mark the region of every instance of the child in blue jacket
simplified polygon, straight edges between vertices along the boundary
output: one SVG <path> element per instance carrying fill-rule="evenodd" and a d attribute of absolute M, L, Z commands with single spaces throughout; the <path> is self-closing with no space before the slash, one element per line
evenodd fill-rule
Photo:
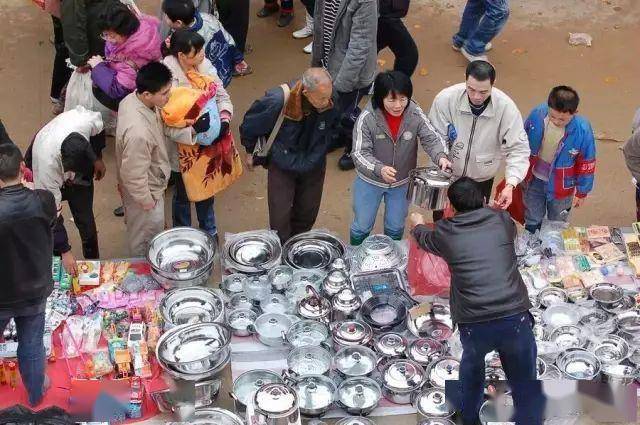
<path fill-rule="evenodd" d="M 530 167 L 524 190 L 525 216 L 525 228 L 532 233 L 540 229 L 544 216 L 553 221 L 568 221 L 572 206 L 580 207 L 593 187 L 596 159 L 596 149 L 592 127 L 587 119 L 578 115 L 579 96 L 575 90 L 567 86 L 559 86 L 552 89 L 549 95 L 547 104 L 542 104 L 534 108 L 525 123 L 525 127 L 529 140 L 531 152 Z"/>

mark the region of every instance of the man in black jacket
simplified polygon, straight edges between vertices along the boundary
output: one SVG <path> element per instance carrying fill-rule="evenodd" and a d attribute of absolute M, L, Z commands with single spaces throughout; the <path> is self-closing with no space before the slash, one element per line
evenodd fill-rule
<path fill-rule="evenodd" d="M 18 363 L 21 376 L 28 393 L 30 405 L 35 406 L 42 400 L 45 389 L 45 352 L 43 340 L 46 300 L 53 288 L 51 269 L 52 265 L 53 238 L 52 229 L 56 221 L 56 207 L 54 197 L 50 192 L 43 190 L 29 190 L 21 184 L 23 159 L 19 149 L 13 144 L 7 143 L 0 145 L 0 242 L 0 268 L 2 275 L 0 282 L 0 332 L 3 332 L 11 318 L 15 320 L 18 337 Z"/>
<path fill-rule="evenodd" d="M 483 194 L 479 183 L 467 177 L 462 177 L 449 187 L 448 196 L 455 211 L 454 217 L 436 222 L 434 231 L 425 226 L 423 217 L 414 212 L 409 219 L 413 235 L 421 248 L 441 257 L 448 263 L 452 273 L 450 299 L 452 319 L 458 325 L 463 352 L 460 368 L 460 380 L 462 391 L 462 418 L 465 425 L 478 423 L 478 414 L 482 401 L 485 376 L 485 355 L 494 350 L 499 353 L 502 365 L 510 384 L 516 409 L 516 424 L 537 425 L 543 423 L 544 399 L 540 383 L 537 379 L 536 366 L 537 348 L 532 330 L 533 321 L 529 311 L 531 307 L 526 287 L 518 270 L 514 244 L 516 233 L 515 225 L 506 211 L 485 207 Z"/>
<path fill-rule="evenodd" d="M 320 207 L 326 166 L 325 156 L 337 114 L 334 107 L 334 98 L 331 78 L 327 71 L 321 68 L 309 68 L 303 75 L 301 80 L 289 84 L 290 93 L 286 102 L 284 92 L 281 87 L 269 90 L 264 97 L 254 102 L 245 115 L 240 127 L 241 141 L 247 152 L 246 162 L 251 170 L 254 163 L 253 151 L 259 138 L 268 138 L 275 126 L 282 110 L 284 118 L 267 157 L 268 179 L 268 198 L 270 227 L 277 231 L 282 242 L 295 235 L 309 230 L 313 227 Z"/>

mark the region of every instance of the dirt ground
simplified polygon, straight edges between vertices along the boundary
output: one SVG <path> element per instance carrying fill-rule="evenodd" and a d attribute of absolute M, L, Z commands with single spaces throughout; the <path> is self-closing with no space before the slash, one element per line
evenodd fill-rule
<path fill-rule="evenodd" d="M 598 160 L 595 189 L 585 205 L 573 213 L 573 223 L 583 225 L 593 223 L 616 225 L 628 225 L 635 220 L 634 191 L 620 151 L 623 141 L 629 137 L 632 116 L 639 105 L 632 93 L 640 93 L 640 64 L 637 59 L 637 42 L 640 38 L 640 1 L 629 0 L 511 0 L 512 13 L 504 32 L 494 40 L 494 47 L 489 56 L 498 71 L 497 86 L 512 96 L 525 116 L 535 104 L 545 101 L 549 90 L 553 85 L 568 84 L 577 89 L 581 96 L 580 112 L 589 118 L 598 137 Z M 2 0 L 0 35 L 0 115 L 13 139 L 25 149 L 37 130 L 51 118 L 51 105 L 48 97 L 53 53 L 51 23 L 49 17 L 27 0 Z M 465 0 L 414 0 L 406 21 L 420 49 L 420 63 L 413 80 L 415 98 L 427 110 L 435 94 L 444 87 L 462 81 L 466 60 L 450 48 L 450 38 L 457 27 Z M 230 90 L 236 113 L 233 123 L 235 131 L 250 103 L 267 89 L 299 75 L 309 63 L 309 57 L 301 51 L 307 40 L 294 40 L 290 33 L 304 21 L 302 4 L 296 2 L 297 13 L 295 23 L 287 29 L 276 28 L 275 18 L 262 20 L 254 17 L 261 0 L 253 0 L 249 39 L 254 51 L 246 57 L 255 70 L 253 75 L 232 81 Z M 266 204 L 266 174 L 263 169 L 243 175 L 240 181 L 216 199 L 216 214 L 221 234 L 266 227 L 268 222 Z M 94 204 L 103 258 L 125 257 L 127 253 L 123 220 L 113 216 L 112 211 L 119 203 L 115 183 L 113 140 L 109 138 L 105 156 L 108 169 L 106 178 L 97 184 Z M 354 173 L 339 171 L 336 164 L 339 153 L 330 154 L 322 207 L 316 226 L 330 229 L 346 237 L 351 218 L 350 193 Z M 568 32 L 587 32 L 593 36 L 593 47 L 572 47 L 567 44 Z M 157 13 L 159 0 L 140 0 L 139 5 L 149 13 Z M 77 231 L 67 224 L 75 254 L 81 256 Z M 391 68 L 393 59 L 387 51 L 380 55 L 380 67 Z M 375 230 L 382 230 L 379 222 Z"/>

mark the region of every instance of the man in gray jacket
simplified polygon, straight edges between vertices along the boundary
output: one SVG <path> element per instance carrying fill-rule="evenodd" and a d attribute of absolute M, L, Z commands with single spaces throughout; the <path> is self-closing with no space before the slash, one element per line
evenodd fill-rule
<path fill-rule="evenodd" d="M 351 155 L 353 125 L 359 113 L 358 103 L 367 92 L 374 79 L 377 63 L 377 46 L 376 42 L 378 15 L 378 0 L 318 0 L 315 5 L 314 20 L 314 37 L 312 55 L 312 67 L 322 66 L 328 70 L 333 80 L 334 87 L 338 94 L 336 108 L 340 116 L 335 135 L 333 146 L 346 145 L 345 154 L 340 158 L 339 167 L 344 170 L 354 169 L 354 164 Z"/>
<path fill-rule="evenodd" d="M 637 221 L 640 221 L 640 142 L 640 131 L 637 130 L 640 126 L 640 109 L 638 109 L 635 114 L 632 124 L 632 134 L 629 140 L 624 145 L 623 150 L 626 166 L 632 175 L 634 184 L 636 188 L 636 207 Z"/>
<path fill-rule="evenodd" d="M 514 242 L 517 233 L 514 222 L 506 211 L 485 207 L 481 185 L 468 177 L 462 177 L 449 187 L 448 196 L 456 214 L 451 218 L 438 221 L 434 230 L 425 226 L 421 215 L 414 213 L 409 218 L 412 234 L 420 247 L 443 258 L 451 269 L 450 305 L 453 321 L 458 325 L 463 351 L 458 384 L 462 390 L 462 415 L 463 425 L 475 425 L 478 421 L 478 415 L 482 400 L 485 377 L 485 355 L 494 350 L 498 352 L 511 389 L 516 410 L 515 424 L 542 425 L 545 401 L 541 385 L 537 378 L 536 366 L 537 348 L 532 330 L 533 320 L 529 310 L 531 306 L 526 287 L 518 270 Z"/>
<path fill-rule="evenodd" d="M 505 93 L 494 87 L 496 75 L 494 67 L 486 61 L 479 60 L 470 63 L 466 70 L 466 81 L 444 89 L 435 97 L 428 118 L 439 133 L 446 136 L 449 143 L 450 157 L 453 164 L 453 174 L 458 177 L 467 176 L 480 182 L 486 203 L 490 198 L 494 179 L 504 159 L 506 165 L 505 173 L 506 185 L 497 200 L 499 207 L 505 209 L 512 203 L 512 191 L 526 176 L 529 166 L 530 149 L 521 114 L 513 100 Z M 434 220 L 442 217 L 435 211 Z"/>

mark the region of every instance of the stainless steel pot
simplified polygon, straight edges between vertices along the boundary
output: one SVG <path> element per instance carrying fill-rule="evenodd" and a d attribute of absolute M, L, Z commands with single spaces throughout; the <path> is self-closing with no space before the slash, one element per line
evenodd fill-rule
<path fill-rule="evenodd" d="M 233 383 L 233 388 L 229 395 L 234 401 L 235 411 L 243 415 L 246 411 L 246 407 L 250 400 L 252 395 L 264 385 L 274 383 L 283 383 L 284 381 L 280 375 L 272 371 L 260 369 L 256 369 L 241 374 Z"/>
<path fill-rule="evenodd" d="M 247 277 L 246 275 L 238 273 L 233 273 L 223 278 L 223 279 L 220 285 L 220 288 L 223 292 L 227 298 L 231 298 L 235 295 L 244 291 L 244 282 Z"/>
<path fill-rule="evenodd" d="M 427 368 L 427 375 L 429 382 L 433 387 L 440 388 L 445 388 L 446 382 L 448 380 L 458 380 L 459 376 L 460 360 L 450 357 L 443 357 L 433 361 Z"/>
<path fill-rule="evenodd" d="M 440 419 L 452 417 L 455 412 L 455 408 L 447 401 L 443 390 L 436 388 L 429 388 L 419 392 L 417 391 L 413 394 L 412 401 L 413 406 L 417 409 L 419 420 L 424 419 Z"/>
<path fill-rule="evenodd" d="M 332 357 L 330 352 L 318 346 L 303 346 L 294 349 L 288 354 L 287 359 L 288 370 L 296 376 L 321 375 L 327 374 L 330 371 L 332 362 Z"/>
<path fill-rule="evenodd" d="M 373 330 L 367 323 L 357 320 L 347 320 L 334 324 L 332 332 L 332 338 L 336 348 L 354 346 L 364 346 L 369 344 L 373 337 Z"/>
<path fill-rule="evenodd" d="M 383 369 L 381 373 L 382 387 L 383 395 L 389 400 L 397 404 L 410 404 L 412 394 L 420 389 L 426 380 L 426 375 L 424 369 L 417 363 L 411 360 L 403 360 L 399 359 L 388 362 Z"/>
<path fill-rule="evenodd" d="M 273 290 L 280 293 L 283 293 L 288 290 L 292 283 L 293 275 L 293 268 L 287 265 L 280 265 L 270 270 L 268 274 L 268 279 L 271 284 Z"/>
<path fill-rule="evenodd" d="M 248 420 L 249 423 L 259 423 L 265 425 L 283 425 L 300 424 L 299 400 L 296 391 L 288 385 L 280 383 L 265 384 L 258 390 L 252 398 L 253 415 Z"/>
<path fill-rule="evenodd" d="M 351 288 L 344 288 L 333 297 L 331 301 L 332 307 L 332 315 L 331 322 L 337 322 L 355 318 L 362 304 L 361 300 L 357 293 Z"/>
<path fill-rule="evenodd" d="M 159 339 L 156 348 L 156 355 L 161 365 L 165 365 L 178 372 L 189 374 L 205 374 L 215 369 L 228 357 L 231 334 L 230 330 L 224 325 L 216 323 L 201 323 L 195 324 L 179 325 L 166 332 Z"/>
<path fill-rule="evenodd" d="M 188 227 L 176 227 L 160 233 L 151 240 L 147 254 L 147 260 L 150 265 L 151 275 L 164 289 L 180 288 L 184 287 L 206 285 L 212 273 L 214 257 L 216 252 L 216 242 L 209 234 L 200 230 Z"/>
<path fill-rule="evenodd" d="M 245 293 L 241 292 L 234 295 L 230 298 L 227 304 L 227 309 L 231 311 L 239 309 L 254 309 L 255 307 L 253 303 Z"/>
<path fill-rule="evenodd" d="M 336 421 L 335 425 L 376 425 L 376 423 L 370 419 L 368 418 L 356 416 L 349 416 Z"/>
<path fill-rule="evenodd" d="M 360 310 L 362 319 L 370 326 L 378 332 L 384 332 L 394 330 L 404 330 L 404 325 L 407 313 L 407 309 L 402 300 L 394 296 L 386 295 L 376 295 L 367 299 L 363 304 Z"/>
<path fill-rule="evenodd" d="M 292 324 L 292 320 L 289 316 L 275 313 L 268 313 L 258 316 L 253 326 L 249 326 L 250 332 L 255 333 L 260 341 L 265 345 L 273 347 L 279 347 L 284 345 L 284 336 Z"/>
<path fill-rule="evenodd" d="M 331 303 L 327 299 L 320 296 L 315 288 L 308 284 L 306 288 L 309 295 L 298 302 L 296 309 L 298 316 L 304 319 L 316 320 L 326 324 L 330 323 L 331 311 Z"/>
<path fill-rule="evenodd" d="M 336 384 L 329 377 L 322 375 L 310 375 L 299 378 L 296 378 L 292 386 L 298 395 L 299 401 L 299 406 L 301 414 L 308 417 L 318 417 L 326 413 L 332 406 L 337 389 Z"/>
<path fill-rule="evenodd" d="M 631 384 L 640 377 L 640 373 L 636 367 L 622 364 L 607 364 L 602 367 L 603 382 L 608 383 L 613 385 L 626 386 Z"/>
<path fill-rule="evenodd" d="M 479 414 L 480 421 L 484 425 L 490 425 L 494 423 L 508 423 L 514 415 L 514 405 L 513 400 L 510 394 L 504 394 L 495 399 L 485 401 L 481 407 Z"/>
<path fill-rule="evenodd" d="M 208 425 L 212 424 L 221 425 L 244 425 L 244 421 L 237 415 L 227 410 L 215 407 L 211 407 L 213 408 L 198 409 L 194 412 L 193 417 L 189 419 L 188 423 L 191 425 Z"/>
<path fill-rule="evenodd" d="M 409 183 L 407 195 L 407 199 L 416 206 L 429 210 L 444 210 L 448 204 L 447 191 L 452 182 L 451 175 L 443 172 L 437 167 L 432 166 L 428 167 L 420 167 L 410 171 L 409 176 Z"/>
<path fill-rule="evenodd" d="M 625 339 L 631 347 L 637 348 L 640 347 L 640 310 L 634 309 L 617 315 L 615 320 L 618 331 L 618 335 Z"/>
<path fill-rule="evenodd" d="M 446 346 L 439 341 L 431 338 L 420 338 L 411 342 L 407 348 L 407 357 L 421 365 L 426 367 L 435 360 L 445 355 L 446 350 Z"/>
<path fill-rule="evenodd" d="M 354 346 L 352 347 L 345 347 L 336 353 L 333 361 L 335 370 L 344 378 L 355 377 L 368 376 L 375 370 L 378 359 L 376 355 L 371 349 L 361 346 Z"/>
<path fill-rule="evenodd" d="M 268 297 L 271 292 L 271 286 L 268 279 L 267 275 L 253 275 L 246 278 L 244 282 L 244 292 L 249 299 L 256 305 L 259 305 L 261 301 Z"/>
<path fill-rule="evenodd" d="M 305 346 L 322 346 L 326 348 L 330 348 L 327 342 L 329 338 L 329 330 L 326 324 L 313 320 L 302 320 L 293 324 L 285 334 L 285 338 L 286 342 L 295 348 Z"/>
<path fill-rule="evenodd" d="M 376 337 L 373 344 L 376 351 L 381 357 L 391 359 L 403 357 L 409 344 L 406 338 L 399 333 L 391 332 L 387 332 Z"/>
<path fill-rule="evenodd" d="M 455 333 L 455 328 L 452 322 L 450 314 L 450 309 L 446 306 L 436 303 L 432 304 L 426 303 L 415 306 L 407 311 L 407 327 L 410 332 L 418 338 L 432 338 L 442 342 L 446 341 Z"/>
<path fill-rule="evenodd" d="M 292 237 L 283 245 L 283 257 L 284 263 L 296 269 L 327 269 L 335 259 L 343 257 L 346 251 L 346 247 L 340 239 L 328 232 L 321 230 L 312 230 Z"/>
<path fill-rule="evenodd" d="M 324 279 L 321 288 L 324 296 L 330 299 L 343 289 L 352 287 L 346 264 L 342 258 L 336 258 L 332 263 L 327 275 Z"/>
<path fill-rule="evenodd" d="M 344 380 L 338 387 L 335 399 L 338 405 L 350 415 L 362 416 L 366 416 L 372 412 L 377 406 L 382 396 L 382 391 L 379 385 L 372 379 L 364 377 L 357 377 Z"/>
<path fill-rule="evenodd" d="M 233 335 L 242 337 L 251 335 L 252 325 L 253 327 L 258 316 L 256 312 L 251 309 L 243 308 L 241 309 L 237 309 L 229 312 L 227 316 L 227 323 L 231 330 Z"/>
<path fill-rule="evenodd" d="M 568 378 L 576 380 L 593 380 L 600 374 L 601 368 L 601 363 L 594 354 L 580 348 L 570 348 L 564 352 L 557 358 L 556 363 L 560 371 Z"/>
<path fill-rule="evenodd" d="M 291 314 L 292 307 L 289 301 L 285 296 L 280 294 L 275 293 L 269 295 L 265 298 L 260 301 L 260 307 L 263 313 Z"/>
<path fill-rule="evenodd" d="M 161 300 L 159 306 L 159 310 L 166 330 L 177 325 L 207 322 L 215 322 L 222 323 L 224 319 L 224 303 L 221 297 L 214 291 L 208 288 L 194 287 L 188 288 L 178 288 L 168 291 Z"/>

